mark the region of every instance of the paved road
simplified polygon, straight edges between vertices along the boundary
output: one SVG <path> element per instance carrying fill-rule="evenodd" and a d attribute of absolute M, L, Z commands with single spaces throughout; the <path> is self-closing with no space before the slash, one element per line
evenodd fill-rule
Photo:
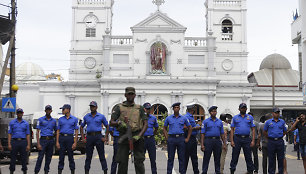
<path fill-rule="evenodd" d="M 301 160 L 298 161 L 296 158 L 296 152 L 292 152 L 294 146 L 289 145 L 287 149 L 288 171 L 289 174 L 303 174 L 303 165 Z M 165 174 L 167 166 L 167 155 L 166 151 L 158 150 L 157 153 L 157 159 L 158 173 Z M 75 174 L 84 174 L 84 167 L 85 155 L 81 155 L 79 152 L 75 152 L 75 156 L 74 156 L 76 164 L 77 169 Z M 90 172 L 91 174 L 96 173 L 101 173 L 101 167 L 96 151 L 93 157 L 92 168 Z M 239 161 L 237 168 L 237 174 L 244 174 L 246 171 L 246 167 L 243 154 L 241 153 Z M 34 152 L 30 157 L 30 162 L 28 166 L 28 173 L 33 173 L 36 161 L 37 156 L 37 152 Z M 50 174 L 57 174 L 58 156 L 53 156 L 51 164 L 51 169 Z M 112 158 L 112 146 L 107 145 L 105 148 L 106 150 L 106 155 L 108 166 L 110 166 Z M 1 160 L 1 169 L 3 174 L 8 174 L 9 172 L 8 160 Z M 145 162 L 146 174 L 151 173 L 150 167 L 150 163 L 148 155 L 146 153 L 146 158 Z M 225 168 L 227 174 L 229 173 L 229 165 L 231 157 L 231 150 L 230 148 L 227 156 L 227 160 Z M 202 164 L 203 154 L 200 149 L 198 145 L 198 152 L 200 171 L 202 168 Z M 64 174 L 68 174 L 70 173 L 68 165 L 68 158 L 66 157 L 65 165 Z M 174 166 L 173 174 L 178 174 L 178 166 L 177 155 Z M 214 166 L 212 158 L 210 162 L 209 170 L 209 174 L 213 174 Z M 129 168 L 129 174 L 135 173 L 132 163 L 130 163 Z M 189 163 L 187 174 L 193 174 L 192 167 Z M 16 174 L 21 174 L 21 167 L 19 164 L 16 168 Z M 261 158 L 262 160 L 261 152 L 259 152 L 259 161 L 261 165 Z M 43 174 L 43 171 L 39 172 Z"/>

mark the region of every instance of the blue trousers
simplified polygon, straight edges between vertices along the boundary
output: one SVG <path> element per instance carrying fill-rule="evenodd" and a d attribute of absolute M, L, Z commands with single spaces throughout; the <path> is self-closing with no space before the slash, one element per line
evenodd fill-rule
<path fill-rule="evenodd" d="M 59 138 L 60 147 L 59 154 L 59 161 L 58 168 L 59 170 L 63 170 L 64 166 L 65 154 L 66 151 L 68 155 L 69 165 L 70 170 L 75 170 L 75 162 L 73 157 L 73 153 L 72 146 L 74 142 L 74 137 L 72 136 L 64 136 L 60 135 Z"/>
<path fill-rule="evenodd" d="M 215 172 L 216 174 L 220 174 L 220 161 L 222 150 L 222 143 L 220 139 L 205 139 L 204 144 L 205 148 L 203 161 L 202 170 L 202 174 L 207 174 L 209 164 L 211 156 L 212 152 L 214 157 Z"/>
<path fill-rule="evenodd" d="M 184 136 L 176 137 L 170 137 L 169 135 L 168 142 L 168 147 L 167 145 L 168 155 L 167 172 L 167 174 L 172 174 L 174 159 L 175 155 L 175 151 L 177 150 L 178 156 L 179 166 L 179 170 L 180 174 L 186 174 L 185 167 L 185 141 Z"/>
<path fill-rule="evenodd" d="M 87 137 L 86 150 L 86 156 L 85 165 L 84 169 L 89 171 L 90 169 L 91 162 L 94 148 L 95 145 L 99 156 L 99 158 L 102 168 L 102 170 L 107 170 L 107 163 L 105 158 L 104 143 L 101 139 L 102 139 L 102 134 L 97 135 L 93 136 L 88 135 Z"/>
<path fill-rule="evenodd" d="M 278 140 L 270 140 L 269 138 L 268 143 L 268 161 L 269 159 L 268 172 L 270 174 L 275 174 L 276 166 L 276 155 L 277 155 L 279 174 L 283 174 L 283 170 L 284 168 L 283 164 L 284 156 L 284 142 L 282 139 Z"/>
<path fill-rule="evenodd" d="M 156 144 L 154 136 L 149 137 L 151 138 L 144 138 L 144 142 L 145 152 L 148 151 L 149 156 L 151 165 L 151 168 L 152 174 L 157 174 L 156 161 Z"/>
<path fill-rule="evenodd" d="M 40 171 L 43 158 L 45 154 L 45 164 L 44 171 L 45 171 L 49 172 L 50 166 L 49 168 L 52 159 L 54 144 L 55 144 L 54 139 L 50 140 L 42 139 L 40 139 L 40 145 L 42 146 L 42 150 L 40 152 L 39 150 L 38 157 L 36 163 L 35 170 L 34 170 L 37 174 Z"/>
<path fill-rule="evenodd" d="M 15 171 L 15 168 L 17 155 L 19 152 L 21 159 L 22 167 L 22 171 L 27 171 L 27 166 L 26 162 L 27 156 L 26 150 L 27 142 L 26 140 L 16 140 L 12 139 L 11 141 L 12 151 L 11 149 L 11 153 L 10 168 L 9 166 L 10 171 Z"/>
<path fill-rule="evenodd" d="M 198 163 L 197 149 L 197 145 L 198 141 L 197 143 L 196 135 L 192 135 L 190 138 L 188 143 L 186 143 L 185 158 L 185 171 L 187 171 L 188 166 L 189 158 L 191 158 L 192 166 L 193 166 L 193 170 L 194 174 L 199 174 Z"/>
<path fill-rule="evenodd" d="M 113 145 L 113 155 L 111 167 L 111 174 L 116 174 L 117 167 L 116 156 L 118 149 L 118 137 L 114 136 Z"/>
<path fill-rule="evenodd" d="M 250 146 L 251 140 L 249 137 L 245 138 L 239 137 L 238 136 L 234 136 L 234 140 L 235 146 L 232 151 L 232 159 L 230 165 L 230 167 L 231 171 L 235 171 L 238 161 L 240 153 L 241 148 L 243 148 L 244 155 L 247 167 L 247 171 L 251 173 L 254 169 L 254 165 L 252 159 L 251 152 L 251 148 Z"/>

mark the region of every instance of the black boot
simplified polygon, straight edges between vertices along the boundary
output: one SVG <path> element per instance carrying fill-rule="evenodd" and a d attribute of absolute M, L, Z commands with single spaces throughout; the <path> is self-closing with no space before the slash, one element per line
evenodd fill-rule
<path fill-rule="evenodd" d="M 26 169 L 24 172 L 23 170 L 23 174 L 27 174 L 27 173 Z"/>
<path fill-rule="evenodd" d="M 104 174 L 107 174 L 107 170 L 104 170 Z"/>
<path fill-rule="evenodd" d="M 71 174 L 75 174 L 75 170 L 71 170 Z"/>
<path fill-rule="evenodd" d="M 85 170 L 85 174 L 89 174 L 89 170 Z"/>
<path fill-rule="evenodd" d="M 45 170 L 44 174 L 48 174 L 50 172 L 46 171 Z"/>
<path fill-rule="evenodd" d="M 236 172 L 233 170 L 231 170 L 231 174 L 234 174 Z"/>
<path fill-rule="evenodd" d="M 58 174 L 62 174 L 62 170 L 59 169 L 58 172 Z"/>
<path fill-rule="evenodd" d="M 14 174 L 14 171 L 10 171 L 10 174 Z"/>

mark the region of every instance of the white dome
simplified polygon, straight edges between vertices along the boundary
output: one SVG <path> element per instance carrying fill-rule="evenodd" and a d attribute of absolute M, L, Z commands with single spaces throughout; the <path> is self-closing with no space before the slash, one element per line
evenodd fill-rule
<path fill-rule="evenodd" d="M 260 69 L 260 70 L 265 69 L 272 69 L 272 65 L 274 65 L 274 68 L 277 69 L 292 69 L 291 65 L 287 58 L 282 55 L 278 54 L 272 54 L 268 56 L 261 62 Z"/>
<path fill-rule="evenodd" d="M 25 76 L 29 77 L 36 76 L 44 77 L 45 75 L 44 70 L 37 64 L 29 62 L 27 62 L 22 64 L 21 64 L 17 66 L 16 71 L 16 76 Z"/>

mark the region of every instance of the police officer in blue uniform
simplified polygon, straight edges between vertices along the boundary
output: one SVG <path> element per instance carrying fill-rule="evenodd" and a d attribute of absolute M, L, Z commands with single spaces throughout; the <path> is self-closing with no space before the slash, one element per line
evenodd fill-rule
<path fill-rule="evenodd" d="M 27 174 L 27 163 L 26 165 L 27 159 L 27 153 L 30 149 L 30 132 L 29 125 L 27 121 L 22 119 L 23 113 L 23 109 L 20 108 L 16 110 L 17 116 L 17 118 L 11 121 L 10 121 L 9 125 L 8 136 L 8 148 L 11 152 L 11 158 L 10 165 L 9 170 L 10 168 L 10 173 L 13 174 L 15 170 L 15 165 L 16 161 L 17 153 L 20 153 L 21 158 L 22 168 L 23 174 Z"/>
<path fill-rule="evenodd" d="M 192 128 L 192 133 L 190 139 L 186 144 L 185 155 L 185 170 L 187 170 L 188 166 L 189 158 L 191 158 L 193 169 L 194 174 L 199 174 L 198 164 L 197 147 L 197 137 L 198 131 L 202 128 L 199 126 L 197 126 L 196 122 L 193 115 L 195 112 L 195 103 L 189 103 L 191 104 L 187 104 L 187 112 L 185 116 L 189 121 L 190 124 Z M 185 136 L 187 139 L 187 132 L 185 132 Z"/>
<path fill-rule="evenodd" d="M 159 126 L 156 117 L 151 114 L 150 115 L 151 104 L 149 103 L 144 103 L 143 106 L 148 117 L 148 127 L 145 133 L 144 134 L 144 143 L 145 151 L 148 151 L 149 156 L 151 165 L 151 168 L 152 174 L 157 174 L 156 161 L 156 144 L 155 140 L 154 135 L 156 135 Z"/>
<path fill-rule="evenodd" d="M 233 147 L 232 154 L 232 159 L 230 165 L 231 174 L 234 174 L 238 161 L 240 153 L 241 148 L 243 148 L 248 174 L 252 174 L 254 170 L 254 165 L 252 161 L 251 150 L 251 146 L 252 148 L 255 144 L 255 129 L 254 120 L 252 116 L 248 114 L 246 114 L 247 109 L 247 105 L 244 103 L 240 103 L 239 108 L 240 114 L 234 116 L 232 120 L 231 127 L 231 146 Z M 249 135 L 250 135 L 250 130 L 252 130 L 252 141 L 251 139 Z"/>
<path fill-rule="evenodd" d="M 215 172 L 216 174 L 220 174 L 220 161 L 222 150 L 222 146 L 226 151 L 227 145 L 226 147 L 226 142 L 224 134 L 223 124 L 221 120 L 216 117 L 217 113 L 217 106 L 211 106 L 208 110 L 211 116 L 211 117 L 205 120 L 204 121 L 202 125 L 201 136 L 201 149 L 204 153 L 203 163 L 202 168 L 202 174 L 207 174 L 209 162 L 211 157 L 212 152 L 213 153 L 215 165 Z M 223 142 L 223 146 L 220 139 L 221 138 Z"/>
<path fill-rule="evenodd" d="M 36 135 L 37 139 L 37 148 L 39 152 L 38 157 L 36 162 L 35 171 L 34 169 L 35 174 L 38 174 L 41 168 L 42 161 L 45 154 L 45 166 L 44 168 L 45 174 L 48 174 L 53 153 L 54 143 L 55 145 L 54 137 L 54 133 L 55 133 L 57 129 L 56 120 L 51 117 L 52 107 L 51 105 L 47 105 L 46 107 L 45 105 L 45 111 L 46 115 L 38 119 L 37 126 L 37 131 Z"/>
<path fill-rule="evenodd" d="M 268 161 L 269 159 L 268 172 L 270 174 L 275 174 L 276 166 L 276 156 L 277 154 L 278 166 L 278 172 L 279 174 L 283 174 L 284 172 L 284 142 L 283 137 L 286 133 L 287 129 L 285 125 L 285 121 L 284 120 L 279 118 L 280 116 L 280 112 L 279 108 L 273 108 L 272 113 L 273 118 L 266 121 L 264 127 L 264 135 L 269 138 L 268 139 Z"/>
<path fill-rule="evenodd" d="M 112 137 L 113 135 L 113 155 L 111 167 L 111 174 L 116 174 L 117 166 L 116 157 L 118 149 L 118 143 L 119 131 L 117 131 L 116 127 L 109 127 L 109 132 L 111 135 Z"/>
<path fill-rule="evenodd" d="M 109 128 L 108 123 L 104 115 L 101 114 L 97 112 L 97 102 L 95 101 L 91 101 L 89 105 L 90 107 L 91 113 L 86 114 L 83 119 L 80 130 L 82 138 L 82 139 L 86 144 L 86 153 L 85 170 L 85 174 L 89 174 L 90 167 L 94 148 L 96 146 L 100 161 L 104 174 L 107 174 L 107 170 L 108 170 L 106 161 L 105 156 L 104 142 L 108 142 L 108 138 Z M 106 128 L 105 138 L 101 133 L 103 124 Z M 85 138 L 83 129 L 86 124 L 87 126 L 87 136 L 85 140 Z"/>
<path fill-rule="evenodd" d="M 58 128 L 57 132 L 56 145 L 59 150 L 58 174 L 62 174 L 62 171 L 64 167 L 65 152 L 67 152 L 69 161 L 69 167 L 71 171 L 71 174 L 75 174 L 75 164 L 73 156 L 73 151 L 76 147 L 76 146 L 78 139 L 78 128 L 79 130 L 78 123 L 78 119 L 70 113 L 71 107 L 69 104 L 65 104 L 59 109 L 62 109 L 62 114 L 63 112 L 64 116 L 60 117 L 58 121 Z M 75 133 L 75 138 L 74 136 Z"/>
<path fill-rule="evenodd" d="M 168 157 L 167 170 L 167 174 L 172 174 L 174 158 L 176 149 L 177 149 L 179 164 L 179 170 L 180 174 L 186 174 L 185 167 L 185 146 L 186 144 L 189 140 L 192 132 L 192 128 L 187 118 L 179 113 L 180 109 L 180 102 L 176 102 L 172 106 L 174 113 L 166 118 L 164 123 L 163 132 L 166 140 L 168 140 L 167 143 Z M 185 124 L 188 128 L 188 134 L 186 139 L 184 136 L 184 126 Z M 169 125 L 169 132 L 167 132 L 167 129 Z"/>

